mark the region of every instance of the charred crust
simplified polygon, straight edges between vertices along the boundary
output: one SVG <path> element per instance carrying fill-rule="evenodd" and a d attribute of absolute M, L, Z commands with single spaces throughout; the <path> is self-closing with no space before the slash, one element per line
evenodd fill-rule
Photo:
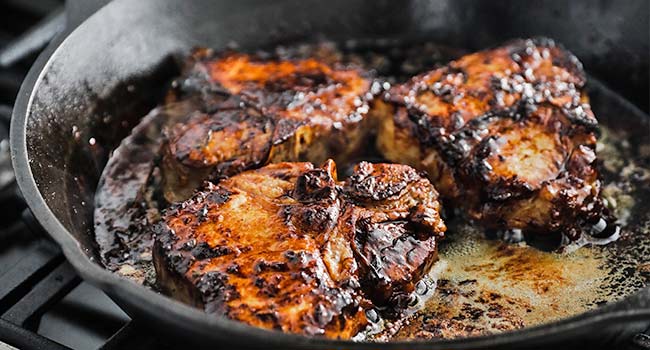
<path fill-rule="evenodd" d="M 336 205 L 331 206 L 315 205 L 307 205 L 298 210 L 293 210 L 292 217 L 296 218 L 302 229 L 309 230 L 313 230 L 316 232 L 326 232 L 334 227 L 338 221 L 340 208 Z"/>
<path fill-rule="evenodd" d="M 234 253 L 231 248 L 223 246 L 211 247 L 205 242 L 199 242 L 191 251 L 191 253 L 194 258 L 198 260 L 202 260 L 209 259 L 226 255 Z"/>
<path fill-rule="evenodd" d="M 295 189 L 293 192 L 293 197 L 304 203 L 326 200 L 327 201 L 333 201 L 336 197 L 338 193 L 334 177 L 332 175 L 328 170 L 319 168 L 307 172 L 301 175 L 297 179 Z"/>
<path fill-rule="evenodd" d="M 194 283 L 202 296 L 206 312 L 216 314 L 228 314 L 228 309 L 226 301 L 239 298 L 239 294 L 228 282 L 228 275 L 217 271 L 209 271 L 198 277 Z"/>
<path fill-rule="evenodd" d="M 212 204 L 220 205 L 226 203 L 229 199 L 232 194 L 232 192 L 228 191 L 228 190 L 221 187 L 217 187 L 206 195 L 206 200 Z"/>
<path fill-rule="evenodd" d="M 212 114 L 199 113 L 184 123 L 176 125 L 168 131 L 168 143 L 169 151 L 179 163 L 185 166 L 197 168 L 213 166 L 218 160 L 212 158 L 213 154 L 205 154 L 205 149 L 209 147 L 211 135 L 216 132 L 229 131 L 234 132 L 243 126 L 249 131 L 241 134 L 241 152 L 258 152 L 262 154 L 252 154 L 245 158 L 252 158 L 249 162 L 255 162 L 255 159 L 263 159 L 268 153 L 271 146 L 270 137 L 272 126 L 272 120 L 250 108 L 245 109 L 221 109 Z M 264 134 L 269 135 L 267 144 L 260 149 L 251 149 L 255 142 L 261 142 Z"/>
<path fill-rule="evenodd" d="M 187 272 L 192 261 L 192 256 L 185 251 L 181 250 L 174 252 L 174 246 L 178 240 L 173 231 L 163 222 L 155 223 L 152 229 L 156 247 L 155 250 L 158 250 L 161 254 L 167 265 L 172 267 L 172 269 L 180 274 Z"/>
<path fill-rule="evenodd" d="M 360 127 L 368 113 L 371 96 L 366 96 L 371 85 L 366 73 L 356 68 L 328 64 L 312 58 L 300 59 L 268 57 L 232 52 L 215 53 L 209 50 L 199 50 L 188 59 L 182 77 L 175 81 L 171 101 L 199 97 L 201 101 L 196 103 L 198 113 L 187 122 L 168 127 L 164 151 L 163 169 L 166 201 L 173 202 L 188 198 L 192 189 L 205 180 L 218 181 L 246 170 L 257 168 L 271 162 L 309 160 L 319 162 L 328 154 L 338 154 L 337 159 L 343 160 L 363 152 L 361 139 L 369 132 Z M 213 137 L 224 139 L 223 143 L 210 142 Z"/>
<path fill-rule="evenodd" d="M 336 166 L 333 161 L 328 161 L 318 168 L 306 163 L 285 163 L 275 164 L 228 178 L 218 185 L 208 183 L 190 199 L 172 206 L 163 215 L 164 224 L 156 235 L 161 254 L 155 255 L 157 269 L 164 269 L 165 276 L 175 276 L 172 281 L 162 281 L 169 293 L 183 293 L 183 299 L 204 307 L 207 311 L 268 328 L 275 328 L 313 335 L 334 336 L 338 334 L 353 335 L 368 323 L 364 311 L 374 305 L 389 304 L 401 308 L 416 283 L 436 259 L 436 240 L 443 236 L 444 226 L 438 212 L 437 194 L 429 182 L 415 170 L 405 165 L 363 163 L 355 170 L 357 178 L 339 182 L 336 178 Z M 273 229 L 257 237 L 254 229 L 239 227 L 236 217 L 240 213 L 246 217 L 278 216 L 278 220 L 269 217 Z M 287 322 L 294 315 L 287 315 L 287 304 L 304 299 L 310 306 L 300 313 L 299 329 Z M 349 191 L 357 193 L 362 190 L 382 192 L 377 197 L 364 196 L 362 206 Z M 355 187 L 352 182 L 361 182 L 370 177 L 374 178 L 372 186 L 363 185 Z M 257 191 L 268 180 L 274 190 L 269 193 Z M 248 304 L 247 300 L 269 300 L 261 305 L 256 302 Z M 251 180 L 256 186 L 248 187 Z M 292 293 L 301 295 L 297 300 Z"/>
<path fill-rule="evenodd" d="M 354 173 L 350 176 L 346 182 L 345 191 L 349 196 L 357 200 L 368 201 L 366 200 L 380 201 L 401 195 L 409 184 L 419 179 L 420 177 L 416 170 L 410 167 L 406 167 L 396 172 L 394 167 L 382 169 L 367 162 L 361 162 L 355 168 Z"/>
<path fill-rule="evenodd" d="M 257 274 L 266 271 L 285 272 L 289 270 L 288 266 L 286 262 L 271 262 L 261 259 L 253 266 L 253 271 Z"/>
<path fill-rule="evenodd" d="M 402 221 L 375 223 L 359 223 L 355 235 L 356 253 L 361 262 L 362 272 L 361 284 L 369 295 L 370 299 L 378 305 L 388 305 L 400 307 L 400 300 L 414 289 L 415 282 L 428 270 L 437 257 L 435 239 L 430 232 L 418 234 L 418 230 L 412 230 L 410 222 Z"/>
<path fill-rule="evenodd" d="M 385 118 L 393 118 L 393 127 L 414 137 L 422 155 L 435 154 L 433 168 L 422 163 L 422 167 L 433 172 L 430 177 L 436 181 L 451 203 L 463 206 L 471 217 L 492 228 L 523 228 L 532 232 L 564 230 L 571 239 L 576 238 L 587 217 L 600 217 L 604 215 L 597 195 L 585 194 L 584 186 L 595 186 L 593 191 L 598 191 L 597 172 L 589 158 L 593 155 L 585 151 L 581 157 L 572 157 L 574 151 L 583 148 L 594 149 L 598 130 L 597 123 L 584 94 L 585 76 L 582 66 L 575 56 L 551 40 L 543 37 L 524 40 L 514 40 L 502 46 L 465 56 L 441 68 L 416 76 L 403 85 L 393 87 L 384 97 L 384 101 L 392 106 Z M 528 139 L 530 149 L 519 151 L 502 135 L 509 133 L 515 141 L 518 133 L 525 135 L 531 126 L 539 130 L 540 140 Z M 520 170 L 532 152 L 543 161 L 553 161 L 545 171 L 527 174 Z M 531 214 L 534 210 L 522 210 L 527 205 L 540 205 L 539 214 Z M 501 150 L 509 153 L 507 164 Z M 545 133 L 558 137 L 554 140 L 545 137 Z M 530 218 L 520 217 L 525 214 L 535 216 Z"/>

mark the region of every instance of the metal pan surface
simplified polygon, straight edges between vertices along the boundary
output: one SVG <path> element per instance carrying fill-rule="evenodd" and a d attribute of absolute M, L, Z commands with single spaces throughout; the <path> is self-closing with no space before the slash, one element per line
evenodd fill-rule
<path fill-rule="evenodd" d="M 203 1 L 143 1 L 135 3 L 118 0 L 105 7 L 67 37 L 53 44 L 38 61 L 22 88 L 14 113 L 12 128 L 12 148 L 17 178 L 28 203 L 41 224 L 63 248 L 66 256 L 83 277 L 103 289 L 134 317 L 151 320 L 155 327 L 208 346 L 216 341 L 252 347 L 261 344 L 269 347 L 324 348 L 374 348 L 379 344 L 357 343 L 308 338 L 257 329 L 221 318 L 210 317 L 199 311 L 165 297 L 105 270 L 97 262 L 97 252 L 92 233 L 92 205 L 96 184 L 109 154 L 163 93 L 164 82 L 175 73 L 168 57 L 197 45 L 223 47 L 234 40 L 247 48 L 294 40 L 321 34 L 334 40 L 359 37 L 391 35 L 411 39 L 419 38 L 464 47 L 484 47 L 502 40 L 495 28 L 477 36 L 473 23 L 484 23 L 487 30 L 490 23 L 481 14 L 480 8 L 461 2 L 410 3 L 406 6 L 381 6 L 372 8 L 362 1 L 305 4 L 291 1 L 282 1 L 272 5 L 254 1 L 220 4 Z M 479 348 L 532 345 L 550 341 L 559 342 L 618 320 L 632 321 L 650 317 L 650 291 L 638 285 L 636 294 L 570 318 L 502 334 L 452 340 L 433 340 L 381 344 L 387 348 Z M 647 116 L 593 79 L 592 101 L 596 113 L 606 125 L 624 125 L 646 141 L 649 129 Z M 575 30 L 566 45 L 589 32 L 585 28 Z M 649 213 L 641 207 L 634 217 Z M 577 45 L 577 55 L 586 48 Z"/>

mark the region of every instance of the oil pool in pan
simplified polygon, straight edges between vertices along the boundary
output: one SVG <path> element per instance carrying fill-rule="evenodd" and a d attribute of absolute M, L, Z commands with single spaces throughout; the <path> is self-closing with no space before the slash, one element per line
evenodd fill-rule
<path fill-rule="evenodd" d="M 439 248 L 439 260 L 426 278 L 417 285 L 416 292 L 422 296 L 414 301 L 406 317 L 394 322 L 380 320 L 377 333 L 366 335 L 369 340 L 385 341 L 394 339 L 435 338 L 454 338 L 498 332 L 549 322 L 586 311 L 629 295 L 646 285 L 650 276 L 650 223 L 650 140 L 639 133 L 648 130 L 620 122 L 619 116 L 607 114 L 608 110 L 599 110 L 594 102 L 594 109 L 601 126 L 598 151 L 604 182 L 603 196 L 621 224 L 620 239 L 605 245 L 582 243 L 566 247 L 561 251 L 545 248 L 559 242 L 527 242 L 508 243 L 487 234 L 459 217 L 446 220 L 449 229 Z M 325 57 L 352 61 L 370 67 L 389 82 L 399 82 L 414 74 L 459 55 L 462 51 L 429 44 L 399 46 L 385 42 L 366 45 L 350 41 L 339 49 L 330 43 L 276 48 L 276 52 L 293 56 L 314 52 Z M 151 260 L 151 238 L 146 230 L 141 231 L 138 221 L 145 217 L 154 220 L 158 214 L 152 199 L 156 192 L 152 190 L 140 194 L 142 202 L 151 204 L 117 217 L 97 217 L 97 240 L 112 240 L 111 235 L 122 235 L 123 244 L 114 247 L 106 261 L 107 268 L 155 290 L 155 273 Z M 143 123 L 122 146 L 121 158 L 108 163 L 127 172 L 152 174 L 149 180 L 151 187 L 155 186 L 156 172 L 146 155 L 153 157 L 160 125 L 150 116 Z M 104 187 L 98 190 L 98 199 L 103 195 L 105 203 L 114 203 L 121 198 L 111 198 L 113 189 Z M 114 232 L 115 222 L 126 218 L 134 222 L 118 223 L 130 232 Z M 132 159 L 138 153 L 139 163 Z"/>

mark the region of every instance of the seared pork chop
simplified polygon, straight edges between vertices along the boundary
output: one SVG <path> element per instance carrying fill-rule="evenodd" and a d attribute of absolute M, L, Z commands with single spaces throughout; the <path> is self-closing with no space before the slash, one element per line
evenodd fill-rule
<path fill-rule="evenodd" d="M 383 100 L 376 102 L 373 114 L 378 120 L 377 146 L 382 155 L 390 161 L 408 164 L 428 172 L 431 180 L 449 205 L 463 208 L 469 216 L 491 229 L 518 229 L 534 233 L 562 232 L 571 239 L 576 239 L 585 228 L 595 224 L 596 235 L 605 227 L 602 217 L 609 217 L 599 195 L 601 187 L 596 166 L 596 145 L 597 123 L 584 91 L 585 77 L 581 64 L 572 54 L 546 39 L 514 41 L 504 46 L 467 55 L 443 67 L 414 77 L 406 83 L 390 89 Z"/>
<path fill-rule="evenodd" d="M 366 137 L 369 129 L 364 122 L 368 109 L 366 98 L 371 83 L 359 69 L 327 64 L 315 59 L 264 59 L 240 53 L 213 54 L 208 50 L 197 50 L 190 58 L 182 78 L 176 81 L 171 101 L 198 95 L 203 96 L 203 103 L 197 107 L 197 112 L 185 122 L 169 128 L 163 154 L 164 193 L 168 201 L 173 202 L 186 199 L 201 182 L 208 179 L 214 180 L 272 162 L 289 161 L 306 161 L 320 163 L 331 157 L 340 162 L 348 162 L 351 157 L 371 148 Z"/>
<path fill-rule="evenodd" d="M 436 260 L 436 240 L 442 237 L 446 228 L 440 217 L 437 193 L 429 181 L 412 168 L 404 165 L 360 163 L 346 182 L 337 181 L 335 165 L 331 159 L 318 169 L 310 163 L 278 163 L 240 173 L 215 184 L 210 183 L 191 198 L 166 210 L 156 231 L 154 260 L 160 286 L 176 298 L 205 309 L 208 313 L 222 315 L 256 326 L 288 332 L 337 338 L 351 338 L 367 325 L 365 311 L 373 305 L 386 305 L 413 291 L 414 285 Z"/>

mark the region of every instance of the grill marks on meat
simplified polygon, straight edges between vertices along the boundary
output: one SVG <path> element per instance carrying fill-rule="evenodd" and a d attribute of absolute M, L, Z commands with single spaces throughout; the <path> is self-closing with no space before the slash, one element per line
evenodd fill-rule
<path fill-rule="evenodd" d="M 165 197 L 171 202 L 186 199 L 203 180 L 225 177 L 272 162 L 289 161 L 307 161 L 320 163 L 331 157 L 344 163 L 365 149 L 367 128 L 363 122 L 369 106 L 364 98 L 371 84 L 358 69 L 331 66 L 315 59 L 287 60 L 262 59 L 241 53 L 228 53 L 217 56 L 206 49 L 196 50 L 188 62 L 183 77 L 175 82 L 176 89 L 170 94 L 169 100 L 185 99 L 189 96 L 202 95 L 202 105 L 196 106 L 199 111 L 186 122 L 169 129 L 164 153 L 163 168 L 165 180 Z"/>
<path fill-rule="evenodd" d="M 580 63 L 573 55 L 546 39 L 532 40 L 518 40 L 501 47 L 464 56 L 444 67 L 416 76 L 406 83 L 388 90 L 384 101 L 377 101 L 373 113 L 379 120 L 377 144 L 379 150 L 388 160 L 410 164 L 428 172 L 433 183 L 450 204 L 464 208 L 470 217 L 493 229 L 521 229 L 534 233 L 561 231 L 574 240 L 580 235 L 581 227 L 608 216 L 599 198 L 600 184 L 595 166 L 596 121 L 584 92 L 585 76 Z"/>
<path fill-rule="evenodd" d="M 337 338 L 351 338 L 367 325 L 365 311 L 375 304 L 382 305 L 390 303 L 413 290 L 414 285 L 436 259 L 436 239 L 442 237 L 445 227 L 440 217 L 436 191 L 430 183 L 413 169 L 404 165 L 359 163 L 352 176 L 344 182 L 337 181 L 334 161 L 329 161 L 317 169 L 310 163 L 278 163 L 242 173 L 221 181 L 218 185 L 210 184 L 191 198 L 166 210 L 157 231 L 154 257 L 159 283 L 169 294 L 214 314 L 219 314 L 256 326 L 288 332 Z"/>

